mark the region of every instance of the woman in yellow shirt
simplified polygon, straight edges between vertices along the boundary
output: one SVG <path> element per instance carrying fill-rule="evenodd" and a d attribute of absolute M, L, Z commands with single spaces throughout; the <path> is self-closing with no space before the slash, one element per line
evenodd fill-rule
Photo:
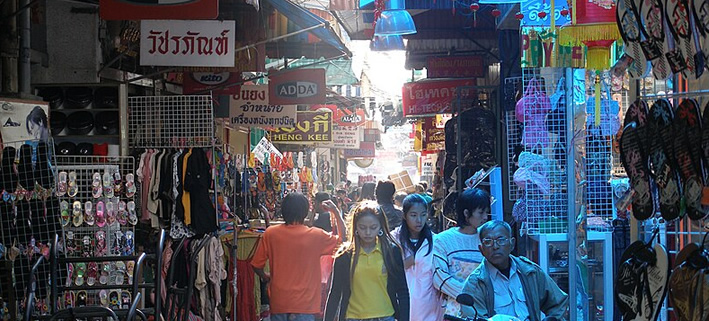
<path fill-rule="evenodd" d="M 375 201 L 363 201 L 355 206 L 348 218 L 348 240 L 338 252 L 334 263 L 332 284 L 327 302 L 324 321 L 334 321 L 338 315 L 340 321 L 409 321 L 409 295 L 401 250 L 389 233 L 386 218 Z"/>

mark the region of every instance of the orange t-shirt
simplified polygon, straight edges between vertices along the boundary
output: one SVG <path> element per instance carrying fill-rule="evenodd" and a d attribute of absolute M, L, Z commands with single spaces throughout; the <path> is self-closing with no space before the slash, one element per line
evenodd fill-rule
<path fill-rule="evenodd" d="M 272 314 L 294 313 L 303 314 L 317 314 L 321 312 L 321 279 L 320 256 L 333 254 L 339 242 L 338 236 L 333 235 L 318 228 L 313 228 L 302 225 L 280 225 L 267 228 L 258 246 L 251 263 L 256 268 L 264 268 L 268 259 L 271 278 L 269 285 L 270 310 Z"/>

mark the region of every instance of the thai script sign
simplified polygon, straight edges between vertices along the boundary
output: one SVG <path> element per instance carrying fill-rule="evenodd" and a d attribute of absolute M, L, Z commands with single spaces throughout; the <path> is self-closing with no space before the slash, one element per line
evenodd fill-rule
<path fill-rule="evenodd" d="M 461 98 L 472 98 L 475 93 L 474 89 L 468 87 L 476 84 L 475 80 L 471 79 L 459 80 L 445 80 L 413 82 L 404 84 L 403 89 L 403 112 L 406 117 L 429 115 L 452 112 L 452 103 L 457 97 L 457 91 L 460 86 Z"/>
<path fill-rule="evenodd" d="M 288 143 L 307 143 L 328 142 L 332 140 L 332 113 L 329 111 L 302 111 L 297 113 L 297 121 L 294 128 L 275 128 L 272 132 L 271 138 L 273 142 Z"/>
<path fill-rule="evenodd" d="M 358 127 L 342 126 L 334 125 L 332 132 L 332 141 L 324 144 L 319 144 L 319 147 L 331 148 L 344 149 L 359 149 L 361 141 L 361 132 Z"/>
<path fill-rule="evenodd" d="M 344 158 L 374 158 L 376 155 L 376 144 L 373 142 L 361 142 L 359 149 L 344 149 Z"/>
<path fill-rule="evenodd" d="M 164 66 L 194 66 L 217 67 L 234 67 L 235 21 L 183 20 L 145 20 L 141 22 L 140 59 L 141 65 Z"/>
<path fill-rule="evenodd" d="M 428 57 L 426 66 L 428 78 L 481 78 L 485 76 L 486 65 L 484 65 L 484 60 L 482 56 L 449 56 L 445 57 Z"/>
<path fill-rule="evenodd" d="M 289 71 L 269 78 L 269 91 L 270 102 L 274 104 L 319 104 L 325 102 L 325 69 L 298 69 L 293 71 Z"/>
<path fill-rule="evenodd" d="M 100 0 L 99 12 L 100 16 L 103 20 L 132 20 L 155 19 L 216 19 L 219 13 L 218 6 L 220 0 Z"/>
<path fill-rule="evenodd" d="M 331 110 L 333 114 L 333 123 L 337 125 L 346 127 L 359 126 L 365 123 L 365 111 L 359 108 L 354 112 L 344 108 L 340 108 L 336 105 L 312 105 L 311 110 L 315 111 L 324 108 Z"/>
<path fill-rule="evenodd" d="M 437 121 L 436 117 L 428 117 L 423 120 L 422 129 L 423 133 L 422 142 L 422 149 L 427 151 L 442 150 L 445 145 L 445 136 L 444 129 L 437 126 Z"/>
<path fill-rule="evenodd" d="M 266 154 L 270 155 L 274 155 L 279 158 L 281 158 L 284 156 L 280 152 L 266 137 L 262 137 L 262 138 L 252 151 L 255 157 L 263 164 L 265 161 L 267 156 Z"/>
<path fill-rule="evenodd" d="M 183 94 L 204 93 L 210 91 L 215 95 L 232 95 L 238 93 L 239 87 L 235 85 L 227 86 L 241 81 L 241 74 L 237 73 L 223 72 L 219 73 L 209 72 L 193 72 L 191 73 L 183 73 Z"/>
<path fill-rule="evenodd" d="M 536 28 L 523 28 L 522 35 L 522 56 L 521 67 L 526 68 L 551 67 L 560 67 L 585 68 L 585 59 L 583 46 L 560 46 L 557 41 L 557 36 L 558 32 L 553 32 L 548 28 L 544 29 Z"/>
<path fill-rule="evenodd" d="M 268 93 L 269 89 L 267 85 L 245 85 L 239 87 L 236 93 L 231 96 L 230 107 L 230 118 L 232 124 L 250 127 L 262 127 L 266 128 L 283 127 L 294 127 L 296 122 L 297 112 L 297 105 L 271 105 L 268 101 Z"/>

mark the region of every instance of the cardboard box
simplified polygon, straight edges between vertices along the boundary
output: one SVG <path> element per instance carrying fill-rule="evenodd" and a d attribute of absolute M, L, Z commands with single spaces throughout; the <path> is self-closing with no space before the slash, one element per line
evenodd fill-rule
<path fill-rule="evenodd" d="M 388 178 L 390 180 L 395 184 L 396 190 L 398 192 L 402 192 L 411 193 L 415 192 L 415 187 L 407 171 L 401 171 L 401 172 L 394 174 L 389 175 Z"/>

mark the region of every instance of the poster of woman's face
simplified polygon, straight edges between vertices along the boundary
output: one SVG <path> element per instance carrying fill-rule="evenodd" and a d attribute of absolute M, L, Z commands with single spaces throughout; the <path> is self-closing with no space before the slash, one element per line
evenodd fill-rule
<path fill-rule="evenodd" d="M 0 126 L 3 142 L 17 142 L 29 140 L 38 140 L 45 141 L 50 137 L 48 113 L 48 103 L 41 101 L 20 100 L 0 98 Z"/>

